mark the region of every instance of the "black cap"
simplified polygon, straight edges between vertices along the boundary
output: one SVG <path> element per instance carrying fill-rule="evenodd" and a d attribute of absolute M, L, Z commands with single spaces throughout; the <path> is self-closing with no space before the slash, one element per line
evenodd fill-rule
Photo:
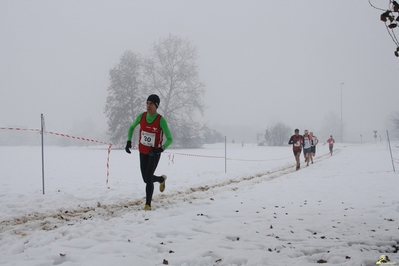
<path fill-rule="evenodd" d="M 148 95 L 147 101 L 151 101 L 158 109 L 160 103 L 160 99 L 158 95 L 154 94 L 153 94 L 149 96 Z"/>
<path fill-rule="evenodd" d="M 294 132 L 299 132 L 299 129 L 295 129 Z"/>

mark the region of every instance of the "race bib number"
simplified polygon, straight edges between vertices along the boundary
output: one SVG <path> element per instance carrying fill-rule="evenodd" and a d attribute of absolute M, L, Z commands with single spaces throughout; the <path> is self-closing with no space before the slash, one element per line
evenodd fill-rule
<path fill-rule="evenodd" d="M 294 145 L 295 147 L 299 147 L 300 146 L 300 142 L 298 141 L 294 143 Z"/>
<path fill-rule="evenodd" d="M 146 146 L 153 147 L 154 147 L 155 141 L 155 133 L 153 133 L 142 131 L 141 138 L 140 143 L 141 141 L 141 144 Z"/>

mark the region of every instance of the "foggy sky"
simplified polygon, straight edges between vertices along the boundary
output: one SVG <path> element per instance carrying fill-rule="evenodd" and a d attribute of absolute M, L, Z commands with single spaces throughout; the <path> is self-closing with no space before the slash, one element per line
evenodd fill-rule
<path fill-rule="evenodd" d="M 308 129 L 321 134 L 330 134 L 321 131 L 327 115 L 332 113 L 341 118 L 341 82 L 344 135 L 346 140 L 358 140 L 360 134 L 371 141 L 374 129 L 385 135 L 387 117 L 394 111 L 399 111 L 399 59 L 393 56 L 395 46 L 379 17 L 381 12 L 373 8 L 364 0 L 340 0 L 238 1 L 234 0 L 148 1 L 20 1 L 2 0 L 0 6 L 0 126 L 18 126 L 40 128 L 40 113 L 45 114 L 47 130 L 68 133 L 73 126 L 84 121 L 94 121 L 97 130 L 106 131 L 106 118 L 103 112 L 109 84 L 109 70 L 117 65 L 122 54 L 128 50 L 148 56 L 153 43 L 172 34 L 189 40 L 198 50 L 199 79 L 206 84 L 205 102 L 208 107 L 202 120 L 210 126 L 248 126 L 248 131 L 255 129 L 260 131 L 277 122 L 282 122 L 292 128 Z"/>

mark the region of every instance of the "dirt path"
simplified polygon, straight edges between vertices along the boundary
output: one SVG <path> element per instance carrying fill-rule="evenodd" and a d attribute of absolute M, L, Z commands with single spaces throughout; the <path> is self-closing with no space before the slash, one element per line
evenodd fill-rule
<path fill-rule="evenodd" d="M 28 215 L 16 217 L 12 219 L 5 220 L 0 222 L 0 234 L 8 234 L 17 235 L 25 237 L 36 230 L 52 230 L 64 226 L 70 226 L 83 220 L 100 219 L 107 220 L 116 217 L 120 217 L 127 213 L 134 211 L 141 211 L 142 207 L 143 198 L 128 201 L 118 202 L 111 204 L 104 205 L 98 202 L 96 206 L 82 207 L 66 210 L 61 210 L 56 212 L 36 213 L 32 213 Z M 238 186 L 249 186 L 271 180 L 296 171 L 293 165 L 287 165 L 270 171 L 258 173 L 254 175 L 233 179 L 227 180 L 208 186 L 193 187 L 183 191 L 178 191 L 171 193 L 167 193 L 158 195 L 153 198 L 153 202 L 160 206 L 168 206 L 182 202 L 192 201 L 209 197 L 209 193 L 204 193 L 210 190 L 214 192 L 229 190 L 238 190 Z M 325 154 L 315 159 L 314 162 L 321 161 L 330 157 L 330 154 Z M 339 153 L 339 149 L 334 152 Z"/>

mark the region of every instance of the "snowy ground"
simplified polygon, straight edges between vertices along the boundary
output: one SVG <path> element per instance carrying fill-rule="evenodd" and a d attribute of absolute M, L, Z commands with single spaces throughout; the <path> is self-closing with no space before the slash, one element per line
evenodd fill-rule
<path fill-rule="evenodd" d="M 394 173 L 387 144 L 336 145 L 334 156 L 329 156 L 327 145 L 319 144 L 314 164 L 306 167 L 302 159 L 302 170 L 294 171 L 294 158 L 290 147 L 263 147 L 252 144 L 231 144 L 227 144 L 227 166 L 223 158 L 225 151 L 223 144 L 207 145 L 203 149 L 187 150 L 169 150 L 163 154 L 157 173 L 168 175 L 165 193 L 155 190 L 152 211 L 144 211 L 144 184 L 139 173 L 139 163 L 137 151 L 129 155 L 122 150 L 111 150 L 109 188 L 105 185 L 107 147 L 88 148 L 76 147 L 69 148 L 45 147 L 45 196 L 42 190 L 40 147 L 0 147 L 1 172 L 0 195 L 0 265 L 86 265 L 101 266 L 118 265 L 317 265 L 325 261 L 324 265 L 375 265 L 380 255 L 385 254 L 394 262 L 399 263 L 399 196 L 399 169 Z M 399 159 L 399 148 L 393 147 L 393 156 Z"/>

